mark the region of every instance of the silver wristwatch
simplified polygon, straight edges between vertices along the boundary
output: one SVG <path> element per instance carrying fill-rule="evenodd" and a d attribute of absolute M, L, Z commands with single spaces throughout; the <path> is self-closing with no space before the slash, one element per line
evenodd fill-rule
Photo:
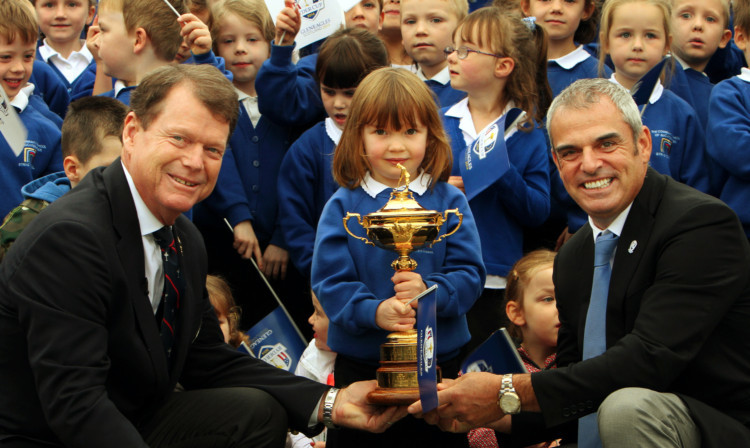
<path fill-rule="evenodd" d="M 521 401 L 513 385 L 512 374 L 505 374 L 502 378 L 501 388 L 498 393 L 498 405 L 504 414 L 518 414 L 521 410 Z"/>
<path fill-rule="evenodd" d="M 323 415 L 322 423 L 328 428 L 334 429 L 338 427 L 333 423 L 332 413 L 333 408 L 339 389 L 332 386 L 328 391 L 325 396 L 324 400 Z"/>

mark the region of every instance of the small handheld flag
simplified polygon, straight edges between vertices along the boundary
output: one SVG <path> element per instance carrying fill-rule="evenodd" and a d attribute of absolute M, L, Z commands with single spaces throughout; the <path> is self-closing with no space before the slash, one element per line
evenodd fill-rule
<path fill-rule="evenodd" d="M 642 117 L 647 105 L 652 94 L 657 85 L 665 65 L 671 57 L 669 54 L 653 67 L 631 88 L 630 92 L 637 106 L 643 106 L 641 109 L 641 115 Z"/>
<path fill-rule="evenodd" d="M 22 152 L 23 154 L 27 136 L 27 131 L 14 107 L 12 105 L 4 90 L 0 87 L 0 132 L 5 139 L 17 158 Z"/>

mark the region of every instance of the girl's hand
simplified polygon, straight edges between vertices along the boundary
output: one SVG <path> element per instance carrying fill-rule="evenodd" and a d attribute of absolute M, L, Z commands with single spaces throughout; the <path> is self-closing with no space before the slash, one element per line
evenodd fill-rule
<path fill-rule="evenodd" d="M 187 13 L 180 16 L 178 20 L 181 27 L 181 34 L 185 42 L 189 47 L 191 52 L 195 55 L 199 55 L 207 53 L 212 49 L 212 40 L 210 32 L 207 26 L 197 16 Z"/>
<path fill-rule="evenodd" d="M 421 275 L 413 271 L 397 271 L 391 279 L 394 284 L 395 297 L 404 303 L 410 300 L 427 289 L 427 288 L 422 279 Z M 409 305 L 413 308 L 417 308 L 417 301 L 416 301 Z"/>
<path fill-rule="evenodd" d="M 277 17 L 274 42 L 277 46 L 286 46 L 293 45 L 296 36 L 299 32 L 301 27 L 301 16 L 299 11 L 299 7 L 294 0 L 285 0 L 285 6 Z"/>
<path fill-rule="evenodd" d="M 448 180 L 448 183 L 456 187 L 462 191 L 465 194 L 464 182 L 463 181 L 462 176 L 450 176 Z"/>
<path fill-rule="evenodd" d="M 388 331 L 406 331 L 412 329 L 416 323 L 416 312 L 412 308 L 407 306 L 394 296 L 381 302 L 376 311 L 376 324 L 381 328 Z"/>

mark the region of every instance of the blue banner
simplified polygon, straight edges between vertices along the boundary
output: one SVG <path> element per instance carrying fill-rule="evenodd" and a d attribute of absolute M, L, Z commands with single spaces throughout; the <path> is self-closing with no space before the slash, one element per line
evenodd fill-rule
<path fill-rule="evenodd" d="M 462 373 L 477 372 L 488 372 L 497 374 L 514 373 L 526 373 L 525 367 L 512 340 L 504 327 L 495 332 L 469 355 L 462 364 L 461 369 Z"/>
<path fill-rule="evenodd" d="M 512 129 L 511 125 L 515 125 L 516 119 L 523 113 L 520 109 L 512 108 L 494 123 L 483 130 L 478 137 L 464 152 L 464 163 L 459 164 L 468 201 L 497 181 L 510 167 L 505 139 Z"/>
<path fill-rule="evenodd" d="M 436 363 L 436 295 L 433 291 L 421 299 L 417 308 L 417 320 L 418 342 L 417 352 L 418 362 L 418 380 L 421 404 L 424 412 L 428 412 L 438 407 L 437 386 Z"/>
<path fill-rule="evenodd" d="M 667 55 L 638 80 L 631 90 L 631 94 L 637 106 L 639 106 L 648 104 L 650 98 L 660 78 L 663 69 L 666 63 L 670 59 L 671 55 Z"/>
<path fill-rule="evenodd" d="M 294 372 L 298 361 L 306 347 L 306 343 L 299 335 L 291 322 L 281 307 L 277 307 L 249 330 L 247 331 L 250 341 L 239 348 L 241 350 L 274 366 L 290 372 Z"/>

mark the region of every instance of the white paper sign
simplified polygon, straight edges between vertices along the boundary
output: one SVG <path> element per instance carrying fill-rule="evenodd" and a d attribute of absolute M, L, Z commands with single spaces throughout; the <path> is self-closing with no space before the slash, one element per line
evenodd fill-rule
<path fill-rule="evenodd" d="M 302 48 L 319 40 L 324 39 L 340 28 L 344 23 L 344 16 L 340 1 L 352 1 L 350 0 L 297 0 L 302 18 L 300 31 L 296 37 L 296 48 Z M 284 0 L 265 0 L 268 10 L 275 22 L 278 15 L 284 7 Z"/>
<path fill-rule="evenodd" d="M 0 132 L 8 143 L 17 158 L 23 151 L 27 136 L 27 131 L 11 102 L 5 93 L 4 89 L 0 88 Z"/>

